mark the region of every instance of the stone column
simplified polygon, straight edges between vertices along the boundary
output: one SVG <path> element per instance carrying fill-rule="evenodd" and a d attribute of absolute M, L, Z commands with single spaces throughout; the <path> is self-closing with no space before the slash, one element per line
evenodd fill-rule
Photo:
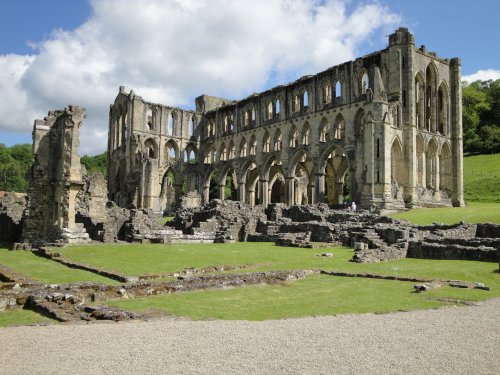
<path fill-rule="evenodd" d="M 319 172 L 315 174 L 316 180 L 316 186 L 315 184 L 316 192 L 316 197 L 317 201 L 315 202 L 324 202 L 325 194 L 325 173 L 323 173 Z"/>
<path fill-rule="evenodd" d="M 207 203 L 209 200 L 209 186 L 203 186 L 203 192 L 202 190 L 203 199 L 204 203 Z"/>
<path fill-rule="evenodd" d="M 253 189 L 249 189 L 251 190 L 248 190 L 248 203 L 251 207 L 255 206 L 255 191 Z"/>
<path fill-rule="evenodd" d="M 452 202 L 453 206 L 464 206 L 465 204 L 463 197 L 463 148 L 462 125 L 462 101 L 461 78 L 461 62 L 459 58 L 454 58 L 450 60 L 450 88 L 451 104 L 450 109 L 451 119 L 452 169 Z"/>
<path fill-rule="evenodd" d="M 219 184 L 218 187 L 218 199 L 223 200 L 225 199 L 225 185 L 223 185 Z"/>
<path fill-rule="evenodd" d="M 270 202 L 268 188 L 268 180 L 259 180 L 260 187 L 259 188 L 259 198 L 261 205 L 267 206 L 269 203 Z"/>
<path fill-rule="evenodd" d="M 309 198 L 308 203 L 313 204 L 317 203 L 317 199 L 315 182 L 313 181 L 308 184 L 308 196 Z"/>
<path fill-rule="evenodd" d="M 246 183 L 244 182 L 240 182 L 238 188 L 238 200 L 241 202 L 245 203 L 246 191 Z"/>
<path fill-rule="evenodd" d="M 293 205 L 295 204 L 294 199 L 295 195 L 294 194 L 294 177 L 288 176 L 286 177 L 285 178 L 285 204 L 288 205 Z"/>
<path fill-rule="evenodd" d="M 343 201 L 343 189 L 344 183 L 342 182 L 336 182 L 334 183 L 335 199 L 335 204 L 342 205 Z"/>

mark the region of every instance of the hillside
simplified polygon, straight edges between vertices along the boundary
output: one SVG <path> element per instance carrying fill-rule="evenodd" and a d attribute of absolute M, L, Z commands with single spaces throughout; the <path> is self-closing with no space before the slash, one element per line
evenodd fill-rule
<path fill-rule="evenodd" d="M 467 202 L 493 202 L 500 203 L 500 154 L 492 154 L 488 155 L 464 156 L 464 197 Z"/>

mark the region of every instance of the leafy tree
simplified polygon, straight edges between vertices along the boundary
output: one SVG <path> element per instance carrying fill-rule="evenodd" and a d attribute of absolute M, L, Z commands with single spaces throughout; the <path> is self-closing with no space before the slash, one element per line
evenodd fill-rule
<path fill-rule="evenodd" d="M 93 156 L 84 155 L 81 159 L 81 163 L 86 167 L 87 173 L 90 175 L 96 173 L 100 173 L 106 177 L 107 175 L 107 152 Z"/>
<path fill-rule="evenodd" d="M 476 81 L 471 83 L 463 82 L 462 98 L 463 108 L 463 114 L 462 119 L 463 125 L 464 151 L 474 153 L 491 153 L 500 152 L 500 143 L 499 139 L 500 125 L 500 80 L 489 80 L 487 81 Z"/>
<path fill-rule="evenodd" d="M 5 191 L 27 192 L 28 182 L 27 174 L 32 162 L 32 156 L 31 145 L 27 144 L 21 144 L 15 145 L 9 148 L 2 144 L 0 144 L 0 190 Z"/>

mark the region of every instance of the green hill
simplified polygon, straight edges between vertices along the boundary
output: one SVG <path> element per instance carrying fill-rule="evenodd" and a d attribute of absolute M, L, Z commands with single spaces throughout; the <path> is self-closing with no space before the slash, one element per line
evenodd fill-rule
<path fill-rule="evenodd" d="M 467 202 L 493 202 L 500 203 L 500 154 L 492 154 L 488 155 L 464 156 L 464 197 Z"/>

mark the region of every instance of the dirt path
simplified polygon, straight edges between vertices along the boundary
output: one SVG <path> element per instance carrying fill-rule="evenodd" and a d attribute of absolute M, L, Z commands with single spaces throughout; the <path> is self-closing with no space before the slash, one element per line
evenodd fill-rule
<path fill-rule="evenodd" d="M 63 325 L 40 327 L 20 327 L 0 329 L 0 374 L 121 374 L 125 373 L 152 374 L 358 374 L 500 374 L 500 299 L 494 299 L 477 306 L 443 308 L 438 310 L 418 311 L 377 315 L 373 314 L 312 318 L 259 322 L 237 321 L 195 321 L 164 319 L 148 322 Z"/>

